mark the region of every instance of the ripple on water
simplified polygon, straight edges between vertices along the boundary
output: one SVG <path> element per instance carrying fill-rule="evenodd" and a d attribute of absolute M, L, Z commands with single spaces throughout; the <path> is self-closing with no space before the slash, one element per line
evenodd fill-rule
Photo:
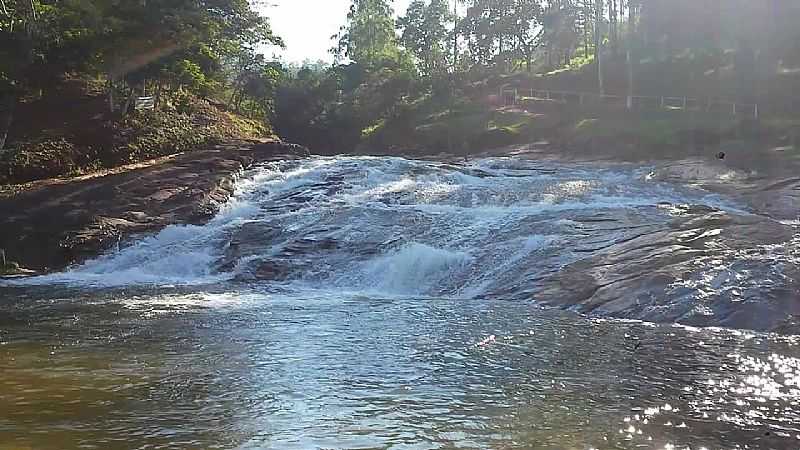
<path fill-rule="evenodd" d="M 240 183 L 235 198 L 211 224 L 194 228 L 175 228 L 65 273 L 0 290 L 0 377 L 0 448 L 292 448 L 653 448 L 794 448 L 800 444 L 800 362 L 796 338 L 719 329 L 661 326 L 644 322 L 589 319 L 537 306 L 536 300 L 576 304 L 597 315 L 623 313 L 632 318 L 669 318 L 697 325 L 696 317 L 727 318 L 733 304 L 754 322 L 774 323 L 773 309 L 755 309 L 791 301 L 798 258 L 792 225 L 767 223 L 708 193 L 644 179 L 639 169 L 549 165 L 506 158 L 479 160 L 466 167 L 391 158 L 325 158 L 314 161 L 275 163 L 256 170 Z M 764 235 L 781 236 L 789 230 L 789 241 L 765 242 Z"/>

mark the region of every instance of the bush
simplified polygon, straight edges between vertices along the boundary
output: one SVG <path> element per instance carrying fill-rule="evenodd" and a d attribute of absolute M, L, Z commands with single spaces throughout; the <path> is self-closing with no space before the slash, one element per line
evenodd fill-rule
<path fill-rule="evenodd" d="M 74 144 L 64 138 L 46 138 L 38 141 L 19 143 L 16 147 L 7 151 L 0 160 L 0 182 L 7 181 L 23 182 L 38 179 L 54 177 L 75 172 L 81 165 L 85 165 L 91 157 L 79 151 Z"/>

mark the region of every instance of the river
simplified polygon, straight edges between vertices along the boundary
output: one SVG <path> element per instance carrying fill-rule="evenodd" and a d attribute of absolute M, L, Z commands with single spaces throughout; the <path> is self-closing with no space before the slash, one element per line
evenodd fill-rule
<path fill-rule="evenodd" d="M 238 181 L 236 194 L 206 226 L 172 226 L 66 272 L 2 284 L 0 288 L 0 449 L 319 448 L 743 449 L 800 447 L 800 339 L 785 331 L 797 297 L 798 225 L 757 215 L 745 202 L 695 186 L 665 182 L 652 167 L 549 162 L 489 157 L 460 164 L 395 158 L 338 157 L 271 163 L 250 170 Z"/>

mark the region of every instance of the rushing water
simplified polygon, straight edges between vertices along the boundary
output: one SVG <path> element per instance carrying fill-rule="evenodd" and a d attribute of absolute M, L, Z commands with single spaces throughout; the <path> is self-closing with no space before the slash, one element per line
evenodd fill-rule
<path fill-rule="evenodd" d="M 654 448 L 800 448 L 800 339 L 783 335 L 610 319 L 622 317 L 700 325 L 723 323 L 765 329 L 797 296 L 797 239 L 794 227 L 751 214 L 746 204 L 695 188 L 659 182 L 650 169 L 630 166 L 590 167 L 499 158 L 459 165 L 388 158 L 332 158 L 271 164 L 246 173 L 233 200 L 206 226 L 173 227 L 67 272 L 19 282 L 0 289 L 0 449 L 144 448 L 548 448 L 557 449 Z M 574 306 L 582 315 L 542 305 Z"/>

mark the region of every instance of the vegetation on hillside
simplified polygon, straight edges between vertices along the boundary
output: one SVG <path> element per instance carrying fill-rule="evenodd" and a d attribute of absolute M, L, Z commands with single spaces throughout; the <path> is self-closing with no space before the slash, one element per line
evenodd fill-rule
<path fill-rule="evenodd" d="M 60 176 L 100 166 L 111 166 L 184 150 L 216 139 L 269 133 L 268 120 L 272 112 L 278 70 L 255 50 L 262 44 L 283 45 L 272 33 L 267 19 L 259 15 L 248 0 L 0 0 L 0 182 L 29 180 L 45 176 Z M 154 110 L 135 111 L 136 97 L 153 97 Z"/>
<path fill-rule="evenodd" d="M 390 0 L 353 0 L 350 13 L 334 50 L 339 62 L 329 67 L 318 65 L 284 70 L 275 95 L 276 131 L 320 151 L 462 151 L 545 138 L 574 144 L 605 137 L 657 147 L 685 144 L 687 135 L 714 134 L 700 142 L 725 140 L 736 129 L 753 126 L 723 113 L 680 115 L 666 111 L 650 113 L 596 110 L 572 111 L 539 102 L 525 105 L 522 111 L 504 110 L 498 95 L 502 87 L 570 90 L 598 94 L 676 96 L 759 104 L 762 117 L 791 117 L 800 113 L 800 103 L 784 93 L 800 88 L 800 32 L 794 25 L 800 17 L 800 3 L 755 0 L 458 0 L 458 8 L 446 0 L 416 0 L 393 22 Z M 764 127 L 776 140 L 795 133 L 791 127 Z"/>
<path fill-rule="evenodd" d="M 504 109 L 500 89 L 556 89 L 627 96 L 654 95 L 706 98 L 759 105 L 761 116 L 781 126 L 747 125 L 774 133 L 772 139 L 795 142 L 800 104 L 786 93 L 800 88 L 800 32 L 794 25 L 800 17 L 800 3 L 757 0 L 415 0 L 397 16 L 390 0 L 352 0 L 345 24 L 331 43 L 336 63 L 298 66 L 267 60 L 255 50 L 265 44 L 283 44 L 248 0 L 150 0 L 144 3 L 119 0 L 0 0 L 0 148 L 11 147 L 0 159 L 0 182 L 63 174 L 165 154 L 227 136 L 267 133 L 272 129 L 288 140 L 304 144 L 319 152 L 471 151 L 491 146 L 542 139 L 578 145 L 590 139 L 613 139 L 655 146 L 683 145 L 685 135 L 716 134 L 700 141 L 716 142 L 744 125 L 740 120 L 713 112 L 684 116 L 663 111 L 644 114 L 639 111 L 574 109 L 535 100 Z M 80 112 L 65 125 L 43 113 L 49 107 Z M 136 96 L 154 96 L 155 111 L 133 112 Z M 78 97 L 63 94 L 75 79 L 86 84 L 88 94 Z"/>

